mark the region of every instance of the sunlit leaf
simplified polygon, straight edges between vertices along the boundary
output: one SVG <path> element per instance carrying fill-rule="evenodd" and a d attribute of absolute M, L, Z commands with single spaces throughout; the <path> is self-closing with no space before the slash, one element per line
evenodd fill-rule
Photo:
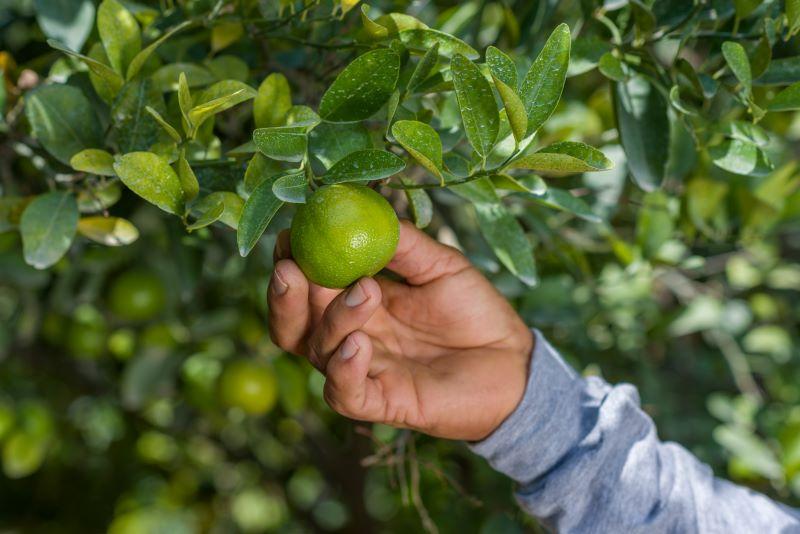
<path fill-rule="evenodd" d="M 177 215 L 183 215 L 184 196 L 179 177 L 166 161 L 157 155 L 147 152 L 134 152 L 117 157 L 113 167 L 115 171 L 125 185 L 136 194 L 165 211 Z"/>
<path fill-rule="evenodd" d="M 288 130 L 279 126 L 278 128 L 260 128 L 255 130 L 253 134 L 253 140 L 256 146 L 261 153 L 271 158 L 283 161 L 296 162 L 302 161 L 305 156 L 308 138 L 306 134 Z"/>
<path fill-rule="evenodd" d="M 404 161 L 393 153 L 377 149 L 369 149 L 351 153 L 341 159 L 331 167 L 322 179 L 324 183 L 329 184 L 348 182 L 363 182 L 383 179 L 402 171 L 405 167 Z"/>
<path fill-rule="evenodd" d="M 292 106 L 291 97 L 291 92 L 288 81 L 284 75 L 280 73 L 273 73 L 266 77 L 259 87 L 254 102 L 254 108 L 253 112 L 256 128 L 282 126 L 287 114 Z"/>
<path fill-rule="evenodd" d="M 138 239 L 139 233 L 136 227 L 129 221 L 125 219 L 117 217 L 92 216 L 81 218 L 78 222 L 77 229 L 80 234 L 89 239 L 98 243 L 108 246 L 123 246 L 132 243 Z"/>
<path fill-rule="evenodd" d="M 74 170 L 104 176 L 114 176 L 113 164 L 114 160 L 112 155 L 105 150 L 97 149 L 85 149 L 72 156 L 70 160 L 70 164 Z"/>
<path fill-rule="evenodd" d="M 571 39 L 569 28 L 566 24 L 561 24 L 552 33 L 526 75 L 521 85 L 520 95 L 528 116 L 528 132 L 536 132 L 553 112 L 559 102 L 564 85 L 569 62 Z"/>
<path fill-rule="evenodd" d="M 71 244 L 76 232 L 79 215 L 77 203 L 73 195 L 66 192 L 51 192 L 39 196 L 27 205 L 21 217 L 19 226 L 23 244 L 23 250 L 26 263 L 38 269 L 44 269 L 53 265 L 64 256 Z"/>
<path fill-rule="evenodd" d="M 442 145 L 441 139 L 434 129 L 427 124 L 417 121 L 396 121 L 392 127 L 392 134 L 397 141 L 414 159 L 435 176 L 443 181 L 443 168 Z"/>
<path fill-rule="evenodd" d="M 461 54 L 456 54 L 451 61 L 451 72 L 466 136 L 477 153 L 484 158 L 490 153 L 499 132 L 499 115 L 494 96 L 490 85 L 477 66 Z"/>
<path fill-rule="evenodd" d="M 276 178 L 272 186 L 272 190 L 276 197 L 284 202 L 295 203 L 305 203 L 308 189 L 308 181 L 304 171 L 301 170 L 297 171 L 291 171 Z"/>

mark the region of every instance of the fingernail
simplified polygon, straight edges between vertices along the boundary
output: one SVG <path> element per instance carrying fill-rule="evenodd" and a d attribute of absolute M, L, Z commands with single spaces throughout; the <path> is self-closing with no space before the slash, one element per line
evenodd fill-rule
<path fill-rule="evenodd" d="M 349 307 L 354 307 L 358 306 L 367 300 L 367 295 L 361 286 L 360 282 L 357 282 L 354 286 L 349 289 L 345 298 L 345 304 Z"/>
<path fill-rule="evenodd" d="M 289 287 L 287 283 L 284 280 L 279 270 L 276 269 L 273 274 L 273 290 L 278 296 L 285 294 Z"/>
<path fill-rule="evenodd" d="M 356 342 L 349 336 L 342 345 L 339 352 L 340 358 L 343 360 L 347 360 L 355 356 L 359 348 Z"/>

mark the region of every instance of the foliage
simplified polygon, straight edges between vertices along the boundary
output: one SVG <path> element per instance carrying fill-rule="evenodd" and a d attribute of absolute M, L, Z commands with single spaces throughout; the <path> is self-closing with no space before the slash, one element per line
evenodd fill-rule
<path fill-rule="evenodd" d="M 800 496 L 800 370 L 798 345 L 800 173 L 795 162 L 800 131 L 800 12 L 795 1 L 680 0 L 437 2 L 322 0 L 134 2 L 126 0 L 13 0 L 0 9 L 0 212 L 0 414 L 2 522 L 12 528 L 131 531 L 262 530 L 417 530 L 510 532 L 537 527 L 514 508 L 508 483 L 458 445 L 341 421 L 322 402 L 320 376 L 271 345 L 266 336 L 264 294 L 276 236 L 311 191 L 326 183 L 361 182 L 384 193 L 398 212 L 463 250 L 512 301 L 527 321 L 543 330 L 581 370 L 636 383 L 664 438 L 680 441 L 723 474 L 795 504 Z M 278 404 L 261 417 L 218 399 L 222 371 L 244 358 L 277 383 Z M 153 314 L 125 314 L 139 297 L 131 278 L 159 279 Z"/>

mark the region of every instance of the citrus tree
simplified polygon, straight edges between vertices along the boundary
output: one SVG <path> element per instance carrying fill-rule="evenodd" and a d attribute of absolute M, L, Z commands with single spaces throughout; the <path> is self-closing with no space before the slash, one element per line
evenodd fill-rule
<path fill-rule="evenodd" d="M 328 0 L 232 1 L 14 0 L 0 9 L 0 367 L 1 516 L 9 527 L 101 529 L 123 532 L 409 530 L 510 532 L 538 528 L 513 505 L 510 484 L 456 443 L 431 440 L 382 426 L 357 425 L 337 418 L 322 401 L 322 376 L 271 344 L 265 330 L 265 294 L 277 232 L 290 226 L 302 237 L 301 266 L 311 278 L 339 288 L 353 280 L 338 271 L 337 258 L 316 235 L 310 200 L 324 197 L 334 211 L 351 193 L 373 204 L 362 219 L 390 221 L 394 212 L 462 250 L 515 305 L 527 322 L 542 329 L 580 370 L 636 383 L 664 438 L 680 441 L 725 475 L 788 501 L 800 496 L 800 404 L 798 334 L 800 175 L 795 161 L 800 137 L 800 4 L 791 0 L 633 0 L 420 2 Z M 371 274 L 392 255 L 388 240 L 375 262 L 363 266 Z"/>

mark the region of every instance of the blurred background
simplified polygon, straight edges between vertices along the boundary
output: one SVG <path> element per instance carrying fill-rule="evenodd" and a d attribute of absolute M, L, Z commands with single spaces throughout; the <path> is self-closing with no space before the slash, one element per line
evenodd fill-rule
<path fill-rule="evenodd" d="M 0 68 L 4 80 L 0 106 L 0 462 L 0 531 L 5 532 L 373 532 L 539 532 L 536 522 L 516 509 L 510 483 L 457 443 L 345 420 L 331 411 L 321 398 L 323 379 L 304 362 L 273 347 L 266 331 L 265 296 L 275 232 L 288 226 L 292 212 L 283 210 L 249 258 L 238 256 L 234 231 L 216 225 L 193 233 L 117 185 L 98 198 L 79 198 L 83 209 L 101 201 L 138 227 L 139 239 L 124 247 L 104 247 L 82 237 L 51 270 L 37 270 L 25 264 L 9 196 L 34 194 L 71 171 L 45 154 L 32 139 L 22 111 L 24 92 L 48 81 L 66 81 L 91 91 L 86 68 L 45 44 L 48 37 L 72 40 L 71 48 L 87 50 L 97 41 L 93 0 L 4 0 L 0 6 Z M 541 281 L 531 290 L 501 268 L 481 237 L 469 207 L 447 190 L 435 191 L 431 234 L 460 246 L 512 302 L 528 324 L 540 328 L 580 372 L 635 384 L 663 439 L 680 442 L 721 475 L 793 505 L 800 505 L 800 200 L 797 164 L 800 114 L 766 114 L 759 123 L 770 134 L 764 149 L 776 170 L 756 179 L 715 167 L 672 110 L 668 168 L 662 189 L 648 194 L 631 182 L 617 130 L 609 81 L 595 66 L 619 32 L 635 34 L 636 9 L 624 1 L 469 1 L 374 1 L 373 13 L 404 11 L 481 49 L 494 43 L 527 68 L 556 24 L 567 21 L 576 37 L 564 99 L 541 134 L 545 140 L 580 140 L 601 148 L 616 164 L 615 170 L 562 179 L 611 224 L 613 232 L 537 205 L 516 204 L 515 211 L 534 241 Z M 353 2 L 145 0 L 122 2 L 142 25 L 222 12 L 226 21 L 175 37 L 159 48 L 157 62 L 190 64 L 197 76 L 239 76 L 256 87 L 269 71 L 286 73 L 297 103 L 316 103 L 325 86 L 355 52 L 342 44 L 363 25 Z M 705 16 L 691 31 L 733 35 L 760 31 L 784 2 L 762 2 L 743 17 L 737 1 L 663 2 L 652 20 L 677 36 L 652 40 L 647 48 L 653 58 L 668 57 L 684 29 L 668 18 L 696 9 Z M 224 152 L 250 139 L 249 111 L 238 107 L 217 119 L 212 151 Z M 199 167 L 200 181 L 240 181 L 244 167 Z M 800 45 L 796 38 L 774 42 L 771 59 L 794 58 L 800 81 Z M 699 63 L 720 42 L 712 35 L 688 48 Z M 727 118 L 745 114 L 713 102 Z M 403 196 L 392 199 L 401 215 L 407 207 Z"/>

